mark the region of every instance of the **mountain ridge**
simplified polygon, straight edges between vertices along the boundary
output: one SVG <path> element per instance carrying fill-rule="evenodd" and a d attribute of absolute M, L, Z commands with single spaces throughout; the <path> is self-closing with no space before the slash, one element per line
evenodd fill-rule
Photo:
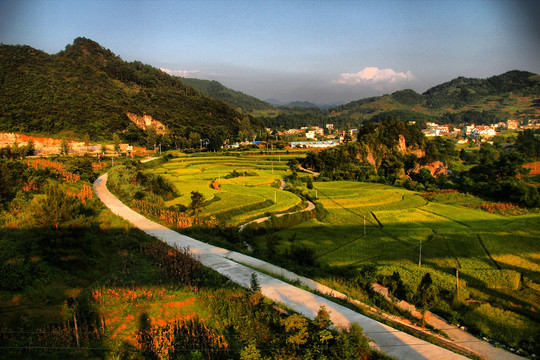
<path fill-rule="evenodd" d="M 12 131 L 32 133 L 54 134 L 69 131 L 82 135 L 88 133 L 92 139 L 110 139 L 113 133 L 124 133 L 131 123 L 127 115 L 128 111 L 139 116 L 150 115 L 164 124 L 170 131 L 170 135 L 187 137 L 192 131 L 206 137 L 219 132 L 222 139 L 236 134 L 240 131 L 250 131 L 261 126 L 253 123 L 254 119 L 237 111 L 225 103 L 210 98 L 162 71 L 139 61 L 127 62 L 94 41 L 79 37 L 62 51 L 51 55 L 25 45 L 0 45 L 0 131 Z"/>
<path fill-rule="evenodd" d="M 333 117 L 345 117 L 358 120 L 366 120 L 378 115 L 393 111 L 403 111 L 438 117 L 453 117 L 457 114 L 466 112 L 491 113 L 500 117 L 515 117 L 525 120 L 540 117 L 540 107 L 535 103 L 540 93 L 540 76 L 529 71 L 512 70 L 507 72 L 484 79 L 474 78 L 468 78 L 461 76 L 444 83 L 432 87 L 420 94 L 413 90 L 409 89 L 400 90 L 390 94 L 360 99 L 329 109 Z"/>

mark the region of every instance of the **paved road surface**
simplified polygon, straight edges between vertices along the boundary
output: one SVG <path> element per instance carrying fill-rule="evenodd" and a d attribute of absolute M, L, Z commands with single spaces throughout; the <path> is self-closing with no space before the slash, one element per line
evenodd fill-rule
<path fill-rule="evenodd" d="M 358 323 L 364 330 L 365 334 L 373 341 L 374 347 L 398 359 L 408 360 L 443 359 L 466 359 L 466 358 L 397 330 L 328 300 L 324 298 L 293 286 L 275 278 L 253 270 L 226 257 L 257 261 L 261 261 L 245 255 L 236 253 L 198 241 L 194 239 L 180 234 L 150 220 L 130 209 L 106 189 L 107 173 L 95 181 L 94 187 L 98 196 L 113 213 L 120 216 L 147 233 L 173 246 L 189 247 L 192 253 L 198 257 L 203 265 L 211 268 L 244 287 L 249 287 L 251 274 L 256 272 L 263 295 L 275 301 L 283 303 L 301 314 L 313 319 L 316 315 L 320 307 L 324 305 L 330 313 L 332 322 L 339 327 L 345 327 L 354 322 Z"/>

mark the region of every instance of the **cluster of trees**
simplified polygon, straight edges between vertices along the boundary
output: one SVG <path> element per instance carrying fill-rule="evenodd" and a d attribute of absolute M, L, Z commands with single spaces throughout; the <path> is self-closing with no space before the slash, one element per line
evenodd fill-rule
<path fill-rule="evenodd" d="M 540 207 L 540 197 L 537 188 L 523 181 L 524 177 L 529 173 L 530 169 L 524 168 L 525 160 L 525 156 L 518 151 L 508 151 L 501 147 L 495 146 L 485 142 L 477 152 L 461 150 L 460 158 L 469 164 L 474 165 L 467 171 L 461 172 L 459 177 L 454 180 L 454 183 L 460 191 L 471 193 L 499 201 L 509 202 L 517 204 L 524 207 Z M 523 146 L 529 136 L 520 134 L 515 148 Z M 533 137 L 532 145 L 538 147 L 540 140 Z"/>
<path fill-rule="evenodd" d="M 328 113 L 327 111 L 316 108 L 293 108 L 279 107 L 279 114 L 275 117 L 261 117 L 261 120 L 266 128 L 278 129 L 282 128 L 287 129 L 298 129 L 302 127 L 313 126 L 317 126 L 324 127 L 329 122 Z"/>
<path fill-rule="evenodd" d="M 380 123 L 367 122 L 359 129 L 357 141 L 349 143 L 345 145 L 327 149 L 318 153 L 310 152 L 305 159 L 305 166 L 312 168 L 321 173 L 322 177 L 334 180 L 345 179 L 353 179 L 361 181 L 381 181 L 393 184 L 399 178 L 414 171 L 421 162 L 426 163 L 441 160 L 446 160 L 457 155 L 452 143 L 442 138 L 432 142 L 425 139 L 418 124 L 411 125 L 393 118 L 387 118 Z M 399 149 L 400 139 L 405 141 L 408 150 L 419 150 L 425 154 L 421 159 L 412 152 L 405 152 Z"/>
<path fill-rule="evenodd" d="M 158 205 L 162 205 L 164 200 L 170 200 L 177 196 L 178 192 L 175 186 L 168 180 L 162 176 L 151 173 L 144 170 L 142 165 L 137 161 L 130 161 L 111 169 L 108 174 L 108 187 L 121 199 L 127 203 L 131 203 L 132 199 L 140 200 L 144 199 L 152 201 Z"/>
<path fill-rule="evenodd" d="M 526 95 L 538 93 L 540 84 L 533 77 L 535 74 L 529 72 L 513 70 L 503 74 L 484 79 L 480 79 L 460 77 L 427 90 L 423 95 L 426 99 L 426 105 L 432 108 L 451 107 L 458 108 L 472 103 L 486 96 L 498 95 L 502 95 L 509 92 L 518 91 Z"/>
<path fill-rule="evenodd" d="M 7 146 L 0 149 L 0 158 L 21 159 L 25 157 L 35 155 L 35 145 L 33 141 L 29 140 L 25 146 L 19 146 L 17 142 L 11 146 Z"/>

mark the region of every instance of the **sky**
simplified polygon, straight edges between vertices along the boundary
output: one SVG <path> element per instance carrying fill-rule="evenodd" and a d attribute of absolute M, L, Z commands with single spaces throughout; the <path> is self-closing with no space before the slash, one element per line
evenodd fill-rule
<path fill-rule="evenodd" d="M 4 44 L 25 44 L 52 54 L 62 50 L 78 36 L 94 40 L 126 61 L 141 61 L 174 75 L 219 81 L 226 86 L 264 100 L 272 98 L 282 101 L 308 101 L 320 104 L 342 103 L 410 88 L 421 93 L 434 86 L 460 76 L 485 78 L 516 69 L 540 73 L 540 1 L 516 0 L 452 0 L 302 1 L 222 0 L 218 1 L 80 0 L 0 0 L 0 42 Z"/>

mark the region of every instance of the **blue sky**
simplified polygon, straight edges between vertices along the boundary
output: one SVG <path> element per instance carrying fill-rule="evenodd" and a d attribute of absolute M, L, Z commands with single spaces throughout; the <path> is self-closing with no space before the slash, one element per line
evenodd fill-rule
<path fill-rule="evenodd" d="M 433 86 L 460 76 L 485 78 L 515 69 L 540 73 L 539 7 L 535 1 L 416 0 L 372 1 L 152 1 L 50 0 L 44 1 L 0 0 L 0 42 L 7 44 L 26 44 L 52 54 L 62 50 L 78 36 L 89 37 L 128 61 L 138 60 L 174 74 L 205 79 L 215 79 L 232 88 L 263 99 L 274 98 L 287 101 L 304 100 L 320 103 L 345 102 L 407 88 L 422 92 Z"/>

